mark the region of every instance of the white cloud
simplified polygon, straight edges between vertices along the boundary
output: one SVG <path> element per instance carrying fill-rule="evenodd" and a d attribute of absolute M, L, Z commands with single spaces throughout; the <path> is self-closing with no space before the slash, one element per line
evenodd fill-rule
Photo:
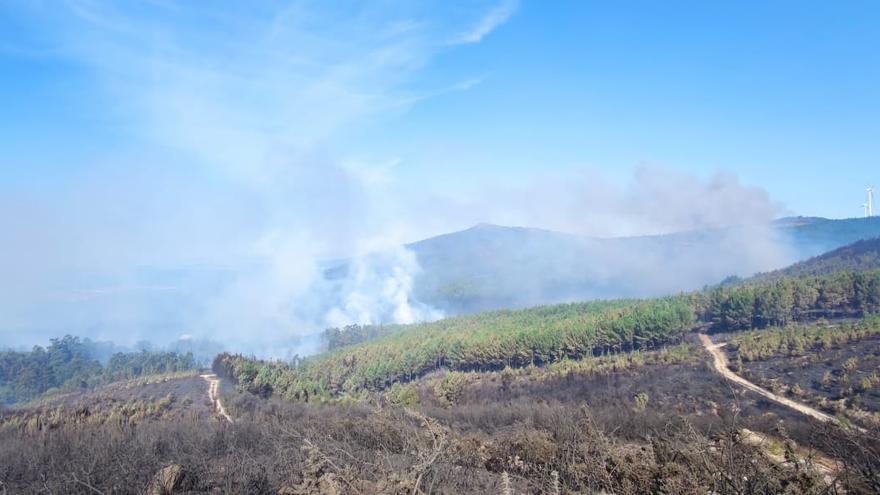
<path fill-rule="evenodd" d="M 503 24 L 516 12 L 518 5 L 518 1 L 514 0 L 504 0 L 486 13 L 476 24 L 469 29 L 460 33 L 451 40 L 449 44 L 468 44 L 479 43 L 484 38 L 497 28 Z"/>
<path fill-rule="evenodd" d="M 357 177 L 365 186 L 382 188 L 394 183 L 394 169 L 401 164 L 401 158 L 393 158 L 380 162 L 370 162 L 362 160 L 346 160 L 343 165 L 346 171 Z"/>

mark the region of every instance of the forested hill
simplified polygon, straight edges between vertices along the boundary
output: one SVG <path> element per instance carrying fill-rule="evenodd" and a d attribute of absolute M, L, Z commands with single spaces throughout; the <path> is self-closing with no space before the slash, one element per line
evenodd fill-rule
<path fill-rule="evenodd" d="M 880 238 L 862 240 L 795 264 L 783 269 L 759 274 L 742 282 L 747 283 L 762 283 L 777 280 L 783 277 L 818 276 L 826 275 L 841 271 L 862 272 L 880 269 Z"/>
<path fill-rule="evenodd" d="M 48 347 L 35 346 L 31 352 L 0 351 L 0 404 L 12 404 L 33 399 L 48 391 L 57 390 L 67 391 L 84 389 L 98 385 L 148 375 L 195 370 L 198 366 L 191 353 L 141 351 L 137 352 L 115 352 L 104 365 L 98 360 L 93 343 L 69 335 L 62 338 L 52 339 Z"/>
<path fill-rule="evenodd" d="M 264 395 L 276 394 L 295 399 L 306 400 L 341 393 L 356 393 L 365 389 L 380 389 L 396 382 L 409 380 L 442 368 L 457 370 L 482 370 L 547 363 L 590 355 L 652 348 L 676 342 L 696 327 L 733 331 L 760 328 L 823 317 L 858 316 L 877 313 L 880 308 L 880 270 L 863 273 L 840 272 L 824 277 L 783 278 L 770 283 L 727 287 L 653 300 L 625 300 L 554 305 L 513 311 L 504 310 L 401 327 L 397 332 L 309 358 L 293 367 L 283 363 L 262 362 L 236 355 L 222 354 L 215 360 L 214 368 L 217 373 L 235 380 L 251 391 Z"/>
<path fill-rule="evenodd" d="M 794 217 L 779 220 L 767 226 L 725 228 L 636 237 L 602 238 L 580 236 L 539 229 L 481 224 L 466 230 L 426 239 L 407 246 L 417 257 L 421 270 L 414 280 L 414 298 L 451 315 L 466 314 L 501 308 L 517 308 L 571 301 L 636 297 L 654 297 L 702 288 L 732 275 L 743 277 L 784 267 L 856 241 L 880 236 L 880 217 L 834 220 L 819 218 Z"/>

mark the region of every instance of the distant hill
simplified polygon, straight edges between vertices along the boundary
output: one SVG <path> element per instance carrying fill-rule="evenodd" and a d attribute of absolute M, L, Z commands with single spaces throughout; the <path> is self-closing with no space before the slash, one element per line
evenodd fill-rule
<path fill-rule="evenodd" d="M 798 247 L 804 252 L 812 252 L 811 257 L 860 240 L 880 237 L 880 217 L 840 219 L 828 219 L 816 217 L 791 217 L 778 220 L 772 225 L 786 236 L 789 242 Z"/>
<path fill-rule="evenodd" d="M 592 273 L 591 266 L 598 243 L 596 239 L 538 229 L 481 224 L 469 229 L 424 240 L 407 246 L 415 253 L 423 271 L 415 279 L 415 294 L 418 299 L 449 313 L 467 313 L 503 307 L 517 307 L 537 302 L 563 300 L 585 289 L 583 278 Z M 588 298 L 601 292 L 600 283 L 594 279 L 595 294 L 585 294 Z"/>
<path fill-rule="evenodd" d="M 748 282 L 763 282 L 776 280 L 785 277 L 818 276 L 826 275 L 841 271 L 862 272 L 880 269 L 880 238 L 872 238 L 856 242 L 794 264 L 786 268 L 756 275 L 746 280 Z"/>
<path fill-rule="evenodd" d="M 586 260 L 603 242 L 625 250 L 628 244 L 667 252 L 680 247 L 685 258 L 700 245 L 712 245 L 719 241 L 709 231 L 639 238 L 609 239 L 591 239 L 537 229 L 509 228 L 483 224 L 465 231 L 422 241 L 411 246 L 431 271 L 421 276 L 417 289 L 423 291 L 423 297 L 435 304 L 461 304 L 464 312 L 480 303 L 490 306 L 507 302 L 508 307 L 525 306 L 528 298 L 517 299 L 513 290 L 504 290 L 511 279 L 528 273 L 536 285 L 524 288 L 531 298 L 537 291 L 544 290 L 544 300 L 537 300 L 536 305 L 557 303 L 547 296 L 562 288 L 577 287 L 577 277 L 591 268 L 585 264 L 572 263 L 574 250 L 582 249 Z M 721 286 L 731 286 L 768 283 L 785 277 L 823 276 L 843 272 L 864 272 L 880 270 L 880 236 L 858 241 L 777 270 L 759 273 L 747 278 L 732 276 L 722 282 Z M 774 224 L 774 232 L 783 234 L 778 242 L 796 246 L 800 242 L 803 246 L 801 253 L 868 231 L 863 222 L 840 222 L 821 219 L 795 219 L 781 219 Z M 344 328 L 330 328 L 322 335 L 330 350 L 398 332 L 406 326 L 396 325 L 355 325 Z M 597 279 L 584 278 L 581 282 L 583 290 L 614 290 L 638 293 L 638 274 L 623 265 L 616 278 L 603 279 L 619 282 L 616 288 L 606 283 L 603 287 Z M 535 254 L 549 246 L 565 258 L 571 271 L 567 280 L 561 271 L 550 277 L 546 267 L 556 268 L 550 261 L 537 257 L 531 260 L 527 254 Z M 430 293 L 445 284 L 458 284 L 459 292 Z M 669 271 L 662 263 L 656 270 L 667 274 L 670 286 L 680 280 L 668 275 Z M 497 253 L 514 253 L 519 259 L 514 263 Z M 465 267 L 483 270 L 474 274 L 465 272 Z M 515 270 L 504 270 L 503 263 L 509 263 Z M 706 259 L 693 258 L 696 267 Z M 455 268 L 444 272 L 443 266 Z M 828 236 L 829 231 L 838 237 Z"/>
<path fill-rule="evenodd" d="M 416 254 L 422 271 L 414 280 L 414 294 L 417 299 L 450 314 L 472 313 L 486 310 L 581 300 L 627 297 L 649 297 L 697 289 L 717 282 L 730 275 L 745 277 L 778 269 L 859 240 L 880 236 L 880 217 L 837 220 L 812 217 L 792 217 L 778 220 L 769 225 L 735 227 L 636 237 L 600 238 L 561 233 L 540 229 L 483 224 L 461 231 L 426 239 L 406 246 Z"/>

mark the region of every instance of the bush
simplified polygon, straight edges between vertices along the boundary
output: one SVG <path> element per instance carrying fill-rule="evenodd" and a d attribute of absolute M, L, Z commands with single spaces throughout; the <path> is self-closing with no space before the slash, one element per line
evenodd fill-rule
<path fill-rule="evenodd" d="M 389 401 L 394 404 L 406 408 L 414 408 L 420 403 L 417 387 L 413 384 L 402 385 L 398 383 L 395 383 L 388 392 Z"/>
<path fill-rule="evenodd" d="M 458 372 L 449 372 L 435 385 L 435 395 L 444 405 L 451 406 L 456 404 L 461 397 L 469 380 L 467 374 Z"/>
<path fill-rule="evenodd" d="M 635 408 L 636 412 L 642 412 L 646 409 L 649 400 L 648 395 L 644 392 L 640 392 L 634 396 Z"/>

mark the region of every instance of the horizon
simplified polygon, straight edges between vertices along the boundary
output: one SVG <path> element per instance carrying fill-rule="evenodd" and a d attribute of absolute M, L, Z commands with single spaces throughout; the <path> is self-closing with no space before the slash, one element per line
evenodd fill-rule
<path fill-rule="evenodd" d="M 503 224 L 482 221 L 458 230 L 433 234 L 426 237 L 408 241 L 404 244 L 414 244 L 426 240 L 446 235 L 460 233 L 469 230 L 485 227 L 491 227 L 534 230 L 540 230 L 555 233 L 574 235 L 580 235 L 573 232 L 549 229 L 536 225 L 525 225 Z M 771 219 L 768 223 L 772 224 L 779 222 L 791 220 L 823 220 L 838 221 L 867 220 L 875 218 L 880 218 L 880 215 L 873 215 L 869 217 L 843 217 L 839 218 L 816 216 L 794 215 L 786 215 Z M 662 236 L 678 234 L 702 230 L 707 230 L 703 228 L 697 228 L 685 230 L 675 230 L 662 232 L 642 234 L 602 237 L 594 236 L 598 239 L 617 239 L 629 237 Z M 745 224 L 733 224 L 720 227 L 721 229 L 740 226 Z"/>

